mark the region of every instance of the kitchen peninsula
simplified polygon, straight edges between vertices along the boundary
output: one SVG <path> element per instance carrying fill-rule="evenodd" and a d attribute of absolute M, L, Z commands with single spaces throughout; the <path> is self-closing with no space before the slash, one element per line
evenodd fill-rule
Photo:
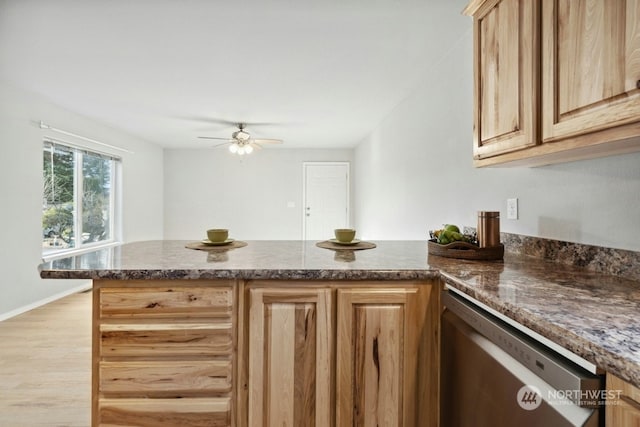
<path fill-rule="evenodd" d="M 446 283 L 631 384 L 640 386 L 640 333 L 637 316 L 640 299 L 639 282 L 506 253 L 504 262 L 465 261 L 428 256 L 425 241 L 379 241 L 375 249 L 353 251 L 320 249 L 311 241 L 249 241 L 246 247 L 228 250 L 199 251 L 185 248 L 187 241 L 151 241 L 134 243 L 46 263 L 40 266 L 42 278 L 91 279 L 94 284 L 93 337 L 93 425 L 109 424 L 117 420 L 137 425 L 308 425 L 360 425 L 375 421 L 381 425 L 438 425 L 438 388 L 439 290 Z"/>

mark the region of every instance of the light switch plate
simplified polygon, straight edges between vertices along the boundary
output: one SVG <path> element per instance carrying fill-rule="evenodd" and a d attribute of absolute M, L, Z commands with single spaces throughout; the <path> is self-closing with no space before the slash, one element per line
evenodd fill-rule
<path fill-rule="evenodd" d="M 518 219 L 519 214 L 518 209 L 518 199 L 516 198 L 509 198 L 511 199 L 507 199 L 507 219 Z"/>

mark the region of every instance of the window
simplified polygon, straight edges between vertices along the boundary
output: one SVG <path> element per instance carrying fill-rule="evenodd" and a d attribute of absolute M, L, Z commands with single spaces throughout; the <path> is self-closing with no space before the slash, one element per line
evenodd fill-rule
<path fill-rule="evenodd" d="M 42 216 L 43 256 L 49 256 L 65 252 L 93 247 L 113 242 L 115 238 L 114 226 L 115 210 L 115 187 L 114 182 L 119 158 L 62 144 L 45 139 L 43 151 L 43 205 Z"/>

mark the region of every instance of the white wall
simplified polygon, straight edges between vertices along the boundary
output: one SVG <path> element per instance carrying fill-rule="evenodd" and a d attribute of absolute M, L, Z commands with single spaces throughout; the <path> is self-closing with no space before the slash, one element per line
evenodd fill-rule
<path fill-rule="evenodd" d="M 507 168 L 477 169 L 472 166 L 472 45 L 471 20 L 461 16 L 460 24 L 462 36 L 445 58 L 437 60 L 425 76 L 423 85 L 393 111 L 355 150 L 356 173 L 355 178 L 355 222 L 363 239 L 425 239 L 429 229 L 434 229 L 445 223 L 475 226 L 477 210 L 501 210 L 501 229 L 507 232 L 631 250 L 640 250 L 640 153 L 536 168 Z M 506 198 L 519 197 L 520 220 L 506 220 Z"/>
<path fill-rule="evenodd" d="M 0 319 L 19 312 L 28 307 L 55 297 L 87 283 L 82 281 L 46 280 L 40 279 L 37 268 L 41 261 L 42 167 L 42 152 L 43 136 L 47 133 L 38 127 L 37 123 L 41 120 L 53 126 L 132 150 L 135 154 L 120 154 L 123 159 L 123 239 L 127 241 L 162 238 L 163 209 L 162 194 L 163 151 L 158 146 L 140 140 L 54 105 L 39 97 L 0 82 L 0 156 L 2 160 L 0 170 L 0 194 L 1 198 L 0 221 L 2 225 L 2 243 L 0 247 Z M 57 135 L 62 139 L 73 141 L 72 137 Z M 92 144 L 75 140 L 87 146 Z"/>
<path fill-rule="evenodd" d="M 302 239 L 302 225 L 303 161 L 352 161 L 352 150 L 329 150 L 266 148 L 243 157 L 234 156 L 224 149 L 165 150 L 165 183 L 164 187 L 165 215 L 164 235 L 166 239 L 198 240 L 206 237 L 206 229 L 214 227 L 229 228 L 231 238 L 258 240 Z M 294 202 L 295 208 L 287 207 L 288 202 Z"/>

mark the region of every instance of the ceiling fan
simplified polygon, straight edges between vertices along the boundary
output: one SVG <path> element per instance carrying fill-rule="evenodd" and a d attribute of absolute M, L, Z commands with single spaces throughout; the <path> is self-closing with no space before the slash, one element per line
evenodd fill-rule
<path fill-rule="evenodd" d="M 245 129 L 245 123 L 238 123 L 237 125 L 238 129 L 232 133 L 231 138 L 210 137 L 206 136 L 199 136 L 198 138 L 204 139 L 223 140 L 227 142 L 215 145 L 214 148 L 229 144 L 229 151 L 239 155 L 250 154 L 254 149 L 261 149 L 263 144 L 282 144 L 284 141 L 277 139 L 260 139 L 252 138 L 250 134 Z"/>

